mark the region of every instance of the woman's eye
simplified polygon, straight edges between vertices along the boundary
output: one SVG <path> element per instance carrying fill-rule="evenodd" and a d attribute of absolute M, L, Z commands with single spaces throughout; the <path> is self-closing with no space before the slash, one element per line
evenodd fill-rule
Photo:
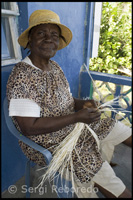
<path fill-rule="evenodd" d="M 52 33 L 52 36 L 55 38 L 59 38 L 59 35 L 56 33 Z"/>
<path fill-rule="evenodd" d="M 44 35 L 45 33 L 41 31 L 37 33 L 39 34 L 37 35 Z"/>

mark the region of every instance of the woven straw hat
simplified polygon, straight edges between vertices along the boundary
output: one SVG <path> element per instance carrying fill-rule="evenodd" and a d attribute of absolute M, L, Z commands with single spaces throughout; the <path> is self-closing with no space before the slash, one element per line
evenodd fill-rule
<path fill-rule="evenodd" d="M 27 44 L 28 42 L 28 35 L 31 28 L 38 25 L 43 24 L 55 24 L 59 26 L 61 30 L 61 36 L 63 36 L 65 40 L 65 41 L 60 37 L 59 47 L 58 50 L 59 50 L 65 47 L 71 42 L 72 38 L 72 33 L 70 29 L 64 25 L 60 23 L 60 19 L 58 15 L 54 12 L 49 10 L 42 9 L 44 10 L 37 10 L 32 13 L 29 19 L 29 27 L 20 35 L 18 39 L 18 43 L 23 47 L 26 48 L 26 47 L 28 48 Z"/>

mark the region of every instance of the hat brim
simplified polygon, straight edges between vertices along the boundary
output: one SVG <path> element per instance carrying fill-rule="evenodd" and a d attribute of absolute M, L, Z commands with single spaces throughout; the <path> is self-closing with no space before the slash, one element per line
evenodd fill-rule
<path fill-rule="evenodd" d="M 63 36 L 65 40 L 65 41 L 60 37 L 59 45 L 58 50 L 65 48 L 71 41 L 72 39 L 72 33 L 70 29 L 64 25 L 60 24 L 61 23 L 47 22 L 40 22 L 36 24 L 33 25 L 35 26 L 31 26 L 28 28 L 19 36 L 18 41 L 18 42 L 20 45 L 21 46 L 25 48 L 28 48 L 27 44 L 28 42 L 28 37 L 30 29 L 38 25 L 43 24 L 55 24 L 59 26 L 61 30 L 61 36 Z"/>

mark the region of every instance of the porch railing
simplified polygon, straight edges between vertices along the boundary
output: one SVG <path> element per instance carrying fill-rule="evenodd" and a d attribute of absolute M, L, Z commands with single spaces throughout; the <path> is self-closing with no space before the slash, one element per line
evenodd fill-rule
<path fill-rule="evenodd" d="M 93 79 L 96 86 L 97 86 L 98 90 L 101 94 L 100 97 L 96 90 L 94 89 L 92 81 L 87 71 L 81 71 L 80 74 L 80 82 L 79 97 L 81 98 L 85 98 L 89 97 L 91 99 L 100 100 L 101 103 L 103 103 L 114 98 L 119 96 L 119 99 L 115 105 L 113 105 L 114 109 L 120 111 L 117 113 L 112 111 L 112 112 L 104 113 L 105 115 L 109 115 L 112 117 L 124 122 L 125 123 L 130 126 L 131 126 L 132 120 L 132 112 L 131 114 L 132 108 L 132 102 L 131 95 L 132 97 L 131 77 L 128 77 L 119 75 L 115 75 L 98 72 L 90 71 L 90 73 Z"/>

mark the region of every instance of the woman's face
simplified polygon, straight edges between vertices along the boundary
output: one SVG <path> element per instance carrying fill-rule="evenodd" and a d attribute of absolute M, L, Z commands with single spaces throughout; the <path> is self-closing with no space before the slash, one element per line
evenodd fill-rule
<path fill-rule="evenodd" d="M 57 25 L 51 24 L 42 24 L 37 26 L 32 29 L 30 34 L 29 37 L 29 43 L 32 56 L 33 55 L 37 55 L 46 59 L 49 59 L 55 55 L 59 45 L 60 31 L 59 27 Z"/>

